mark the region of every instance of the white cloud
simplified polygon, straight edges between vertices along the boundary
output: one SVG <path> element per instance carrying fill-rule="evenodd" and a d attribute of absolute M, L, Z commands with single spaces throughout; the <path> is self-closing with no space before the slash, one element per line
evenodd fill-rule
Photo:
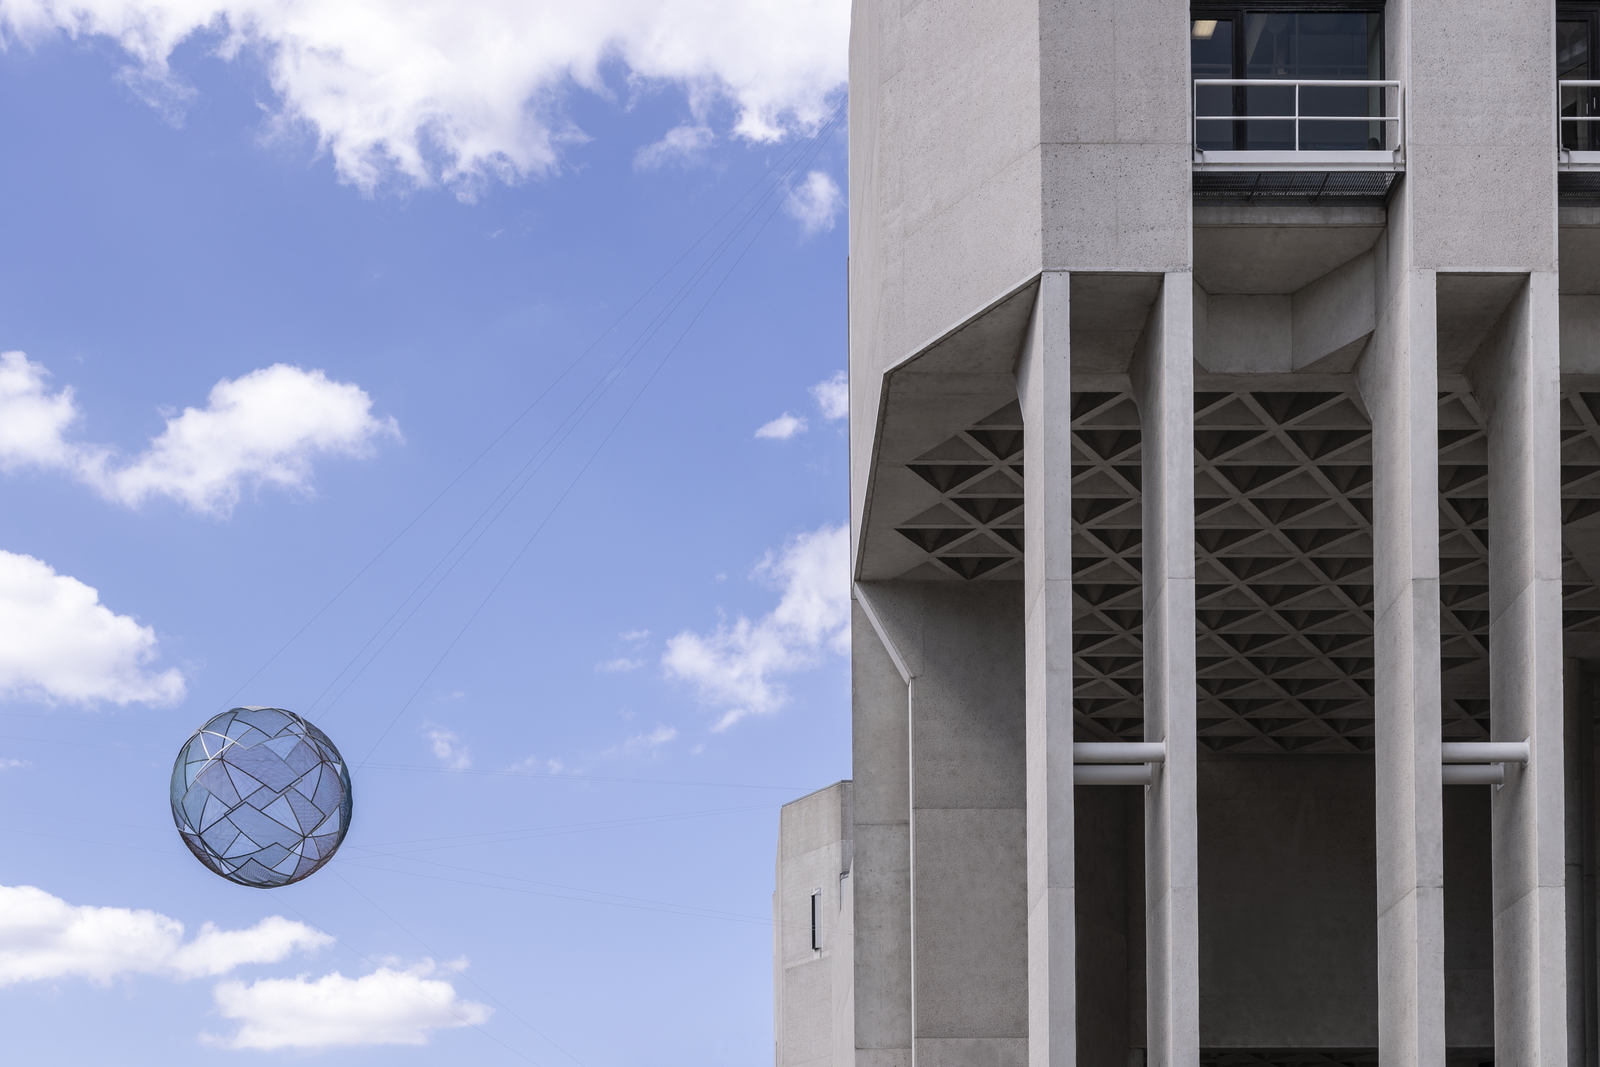
<path fill-rule="evenodd" d="M 238 501 L 244 486 L 268 484 L 305 492 L 310 490 L 313 459 L 323 455 L 370 455 L 374 438 L 399 434 L 394 419 L 377 419 L 371 413 L 372 400 L 358 385 L 330 381 L 323 372 L 278 364 L 216 383 L 204 409 L 190 408 L 168 419 L 164 430 L 143 453 L 124 463 L 107 447 L 66 441 L 64 431 L 78 416 L 70 388 L 51 395 L 45 387 L 46 368 L 17 352 L 0 355 L 0 470 L 28 465 L 69 471 L 110 499 L 134 507 L 154 496 L 174 499 L 201 513 L 227 516 Z"/>
<path fill-rule="evenodd" d="M 29 766 L 31 765 L 30 761 L 6 757 L 0 759 L 0 770 L 4 770 Z"/>
<path fill-rule="evenodd" d="M 332 938 L 303 924 L 272 915 L 246 930 L 227 931 L 207 923 L 193 940 L 183 942 L 183 923 L 150 910 L 70 904 L 36 887 L 0 887 L 0 987 L 26 982 L 78 977 L 105 984 L 122 975 L 152 974 L 184 979 L 222 975 L 243 964 L 277 962 L 296 950 L 313 949 L 331 942 Z"/>
<path fill-rule="evenodd" d="M 807 419 L 784 412 L 781 416 L 761 426 L 755 433 L 755 437 L 767 439 L 786 440 L 808 429 Z"/>
<path fill-rule="evenodd" d="M 278 103 L 272 122 L 279 129 L 306 128 L 331 156 L 340 179 L 369 190 L 392 176 L 421 187 L 442 181 L 466 195 L 489 179 L 512 181 L 558 168 L 561 146 L 584 137 L 562 113 L 562 94 L 571 83 L 605 95 L 601 63 L 620 59 L 635 90 L 670 84 L 684 89 L 697 118 L 718 101 L 732 103 L 735 135 L 759 142 L 778 140 L 788 130 L 814 127 L 827 113 L 827 99 L 846 82 L 850 4 L 845 0 L 590 0 L 580 3 L 487 0 L 467 6 L 440 0 L 347 0 L 334 4 L 303 0 L 0 0 L 0 31 L 12 38 L 36 43 L 58 33 L 116 39 L 132 63 L 124 78 L 153 103 L 169 109 L 192 93 L 167 66 L 177 45 L 198 34 L 223 59 L 249 50 L 263 58 Z"/>
<path fill-rule="evenodd" d="M 0 550 L 0 696 L 88 704 L 103 701 L 164 705 L 180 701 L 186 692 L 183 676 L 176 668 L 153 674 L 145 667 L 157 654 L 157 638 L 152 627 L 140 625 L 132 616 L 118 615 L 100 603 L 97 590 L 35 558 Z"/>
<path fill-rule="evenodd" d="M 607 672 L 630 672 L 644 666 L 644 661 L 622 657 L 597 664 L 596 670 Z"/>
<path fill-rule="evenodd" d="M 427 960 L 404 971 L 385 966 L 364 977 L 352 979 L 335 972 L 314 981 L 303 975 L 290 979 L 262 979 L 247 985 L 237 980 L 221 982 L 213 992 L 220 1015 L 241 1022 L 238 1031 L 225 1039 L 206 1035 L 207 1042 L 232 1049 L 302 1049 L 399 1044 L 424 1045 L 431 1030 L 486 1023 L 493 1010 L 482 1003 L 460 999 L 449 981 L 428 977 L 436 967 Z"/>
<path fill-rule="evenodd" d="M 640 149 L 634 157 L 635 168 L 641 170 L 654 170 L 671 163 L 693 163 L 715 141 L 715 135 L 708 126 L 684 124 L 672 129 L 659 141 Z"/>
<path fill-rule="evenodd" d="M 378 420 L 371 415 L 371 398 L 355 384 L 332 382 L 322 373 L 279 363 L 232 380 L 223 379 L 212 389 L 205 409 L 188 408 L 168 421 L 165 429 L 131 465 L 98 474 L 107 496 L 133 506 L 152 496 L 166 496 L 185 503 L 198 512 L 228 515 L 246 482 L 303 490 L 309 488 L 312 459 L 320 454 L 360 456 L 369 454 L 374 437 L 399 434 L 394 419 Z"/>
<path fill-rule="evenodd" d="M 618 635 L 622 640 L 633 642 L 638 642 L 648 639 L 651 635 L 651 631 L 647 629 L 635 630 L 622 632 Z"/>
<path fill-rule="evenodd" d="M 810 392 L 815 399 L 825 419 L 835 420 L 847 417 L 849 409 L 848 378 L 846 370 L 839 370 L 831 377 L 811 387 Z"/>
<path fill-rule="evenodd" d="M 432 752 L 448 770 L 465 770 L 471 767 L 470 749 L 454 731 L 426 723 L 427 729 L 426 735 L 430 742 Z"/>
<path fill-rule="evenodd" d="M 70 460 L 71 447 L 66 444 L 63 435 L 70 424 L 78 417 L 70 387 L 52 395 L 45 389 L 44 380 L 48 373 L 42 365 L 29 361 L 21 351 L 0 352 L 0 469 L 9 470 L 24 466 L 54 467 L 66 465 Z"/>
<path fill-rule="evenodd" d="M 798 187 L 790 189 L 784 203 L 785 212 L 800 222 L 805 233 L 812 234 L 833 229 L 837 214 L 843 203 L 843 196 L 839 187 L 826 172 L 812 170 Z"/>
<path fill-rule="evenodd" d="M 659 723 L 655 730 L 647 734 L 640 734 L 628 738 L 619 746 L 610 750 L 610 754 L 622 753 L 633 754 L 648 751 L 675 740 L 679 734 L 676 728 Z"/>
<path fill-rule="evenodd" d="M 732 626 L 724 625 L 706 636 L 685 631 L 669 640 L 662 662 L 668 676 L 694 683 L 703 701 L 726 710 L 713 729 L 720 732 L 750 714 L 770 714 L 786 701 L 786 693 L 774 676 L 817 666 L 827 651 L 848 654 L 849 628 L 848 544 L 846 527 L 825 526 L 794 539 L 775 559 L 770 552 L 756 571 L 783 582 L 784 592 L 777 607 L 754 623 L 741 615 Z"/>

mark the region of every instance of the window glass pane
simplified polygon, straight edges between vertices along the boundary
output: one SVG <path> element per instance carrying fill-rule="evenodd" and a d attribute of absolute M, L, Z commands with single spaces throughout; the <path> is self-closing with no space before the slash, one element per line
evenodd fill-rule
<path fill-rule="evenodd" d="M 1244 70 L 1246 78 L 1285 80 L 1375 80 L 1382 77 L 1381 18 L 1376 12 L 1247 12 L 1244 27 Z M 1245 148 L 1269 150 L 1365 150 L 1387 148 L 1386 124 L 1351 120 L 1383 114 L 1384 91 L 1375 87 L 1300 86 L 1298 93 L 1299 130 L 1297 143 L 1295 123 L 1284 119 L 1297 113 L 1296 88 L 1288 86 L 1265 86 L 1246 89 L 1243 111 L 1252 118 L 1244 124 Z"/>
<path fill-rule="evenodd" d="M 1564 121 L 1594 115 L 1595 90 L 1591 87 L 1561 85 L 1560 90 L 1560 108 L 1563 146 L 1569 150 L 1594 151 L 1598 123 L 1582 121 Z M 1557 75 L 1560 80 L 1588 80 L 1593 78 L 1590 67 L 1589 44 L 1589 20 L 1558 20 L 1557 25 Z"/>
<path fill-rule="evenodd" d="M 1192 20 L 1191 30 L 1192 77 L 1196 79 L 1228 79 L 1233 77 L 1233 21 L 1226 19 Z M 1233 115 L 1233 90 L 1226 86 L 1198 86 L 1196 90 L 1196 115 L 1201 116 Z M 1234 147 L 1233 122 L 1201 121 L 1197 123 L 1198 147 L 1204 150 L 1226 150 Z"/>

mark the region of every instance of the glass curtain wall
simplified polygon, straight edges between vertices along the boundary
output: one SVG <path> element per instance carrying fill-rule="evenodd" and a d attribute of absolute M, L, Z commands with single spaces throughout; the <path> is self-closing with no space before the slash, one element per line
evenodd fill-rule
<path fill-rule="evenodd" d="M 1207 7 L 1193 7 L 1191 29 L 1192 78 L 1261 81 L 1345 81 L 1378 80 L 1383 78 L 1382 14 L 1378 9 L 1321 10 Z M 1197 86 L 1198 146 L 1201 150 L 1316 151 L 1384 150 L 1392 147 L 1391 123 L 1362 121 L 1385 113 L 1382 87 L 1265 85 Z"/>

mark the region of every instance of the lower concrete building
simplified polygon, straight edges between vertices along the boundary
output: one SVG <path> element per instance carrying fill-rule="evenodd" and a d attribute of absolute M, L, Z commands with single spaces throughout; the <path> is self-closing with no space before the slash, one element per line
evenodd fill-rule
<path fill-rule="evenodd" d="M 775 889 L 773 897 L 774 1028 L 776 1067 L 820 1067 L 854 1061 L 853 944 L 853 906 L 850 881 L 853 849 L 852 782 L 842 781 L 785 805 L 781 812 Z"/>

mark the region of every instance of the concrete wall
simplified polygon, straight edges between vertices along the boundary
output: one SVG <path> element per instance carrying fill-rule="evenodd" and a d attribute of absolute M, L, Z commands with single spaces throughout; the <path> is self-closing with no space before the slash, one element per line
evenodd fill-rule
<path fill-rule="evenodd" d="M 1067 0 L 922 0 L 918 3 L 854 0 L 851 43 L 850 266 L 851 431 L 854 440 L 870 443 L 880 422 L 886 373 L 1025 285 L 1042 270 L 1163 273 L 1188 271 L 1192 260 L 1187 135 L 1188 4 L 1175 0 L 1090 4 Z M 864 447 L 851 450 L 851 525 L 859 532 L 874 450 Z"/>
<path fill-rule="evenodd" d="M 949 1065 L 990 1062 L 1000 1067 L 1021 1067 L 1027 1056 L 1027 945 L 1021 589 L 1017 583 L 954 584 L 908 581 L 858 584 L 857 598 L 906 684 L 908 735 L 909 878 L 911 1039 L 918 1064 Z M 856 929 L 859 954 L 870 952 L 862 928 L 868 916 L 858 897 Z"/>
<path fill-rule="evenodd" d="M 851 34 L 850 275 L 851 424 L 853 440 L 871 441 L 878 419 L 884 372 L 1017 287 L 1040 269 L 1042 204 L 1040 167 L 1039 0 L 925 0 L 915 5 L 879 0 L 855 0 Z M 851 450 L 852 520 L 858 530 L 872 449 Z"/>
<path fill-rule="evenodd" d="M 855 1002 L 853 1043 L 857 1067 L 910 1067 L 912 1035 L 910 847 L 909 707 L 907 681 L 858 599 L 852 601 L 852 734 L 855 861 L 850 882 L 854 936 L 853 991 Z"/>
<path fill-rule="evenodd" d="M 842 908 L 849 898 L 845 883 L 850 869 L 852 827 L 852 782 L 843 781 L 785 805 L 780 814 L 773 914 L 774 929 L 775 1067 L 837 1067 L 854 1062 L 837 1057 L 835 1025 L 843 1014 L 841 1001 L 848 996 L 853 949 L 849 934 L 852 923 Z M 820 895 L 820 907 L 814 931 L 812 911 L 812 894 Z"/>

